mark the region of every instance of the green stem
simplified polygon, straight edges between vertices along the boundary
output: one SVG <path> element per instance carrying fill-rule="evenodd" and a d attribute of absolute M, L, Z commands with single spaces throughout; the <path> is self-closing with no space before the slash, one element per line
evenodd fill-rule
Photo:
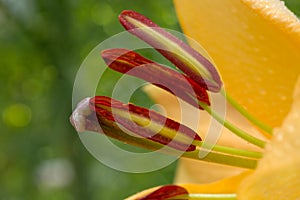
<path fill-rule="evenodd" d="M 223 90 L 222 88 L 221 93 L 232 106 L 247 119 L 262 130 L 271 135 L 272 135 L 273 129 L 273 128 L 268 125 L 265 124 L 256 118 L 252 115 L 246 110 L 238 103 L 229 95 L 226 92 L 223 87 Z"/>
<path fill-rule="evenodd" d="M 255 169 L 257 165 L 257 160 L 253 159 L 250 159 L 241 157 L 237 157 L 229 155 L 222 154 L 213 152 L 208 152 L 208 153 L 205 157 L 201 158 L 199 156 L 199 150 L 194 150 L 196 151 L 189 152 L 185 152 L 183 155 L 183 157 L 190 158 L 198 160 L 216 163 L 221 164 L 229 165 L 231 166 L 244 168 L 251 169 Z"/>
<path fill-rule="evenodd" d="M 211 150 L 220 153 L 229 154 L 229 155 L 246 157 L 247 158 L 251 158 L 258 159 L 262 158 L 263 154 L 260 152 L 246 150 L 230 147 L 218 145 L 214 145 L 206 143 L 202 141 L 198 141 L 196 140 L 191 143 L 206 150 Z"/>
<path fill-rule="evenodd" d="M 224 119 L 215 112 L 211 110 L 211 108 L 207 105 L 201 102 L 198 102 L 201 107 L 205 110 L 215 119 L 220 123 L 222 124 L 229 130 L 233 133 L 246 141 L 259 147 L 264 148 L 264 147 L 266 143 L 263 141 L 251 135 L 235 126 L 226 120 Z"/>

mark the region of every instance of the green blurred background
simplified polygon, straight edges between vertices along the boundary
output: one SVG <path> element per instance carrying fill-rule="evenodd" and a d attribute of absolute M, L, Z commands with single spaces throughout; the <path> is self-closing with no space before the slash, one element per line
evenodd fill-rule
<path fill-rule="evenodd" d="M 132 9 L 144 14 L 152 19 L 163 27 L 176 30 L 180 30 L 171 0 L 137 0 L 133 1 L 113 0 L 0 0 L 0 81 L 2 86 L 0 90 L 0 131 L 1 135 L 0 144 L 0 198 L 9 200 L 22 199 L 66 200 L 71 199 L 121 199 L 143 189 L 158 185 L 171 183 L 176 163 L 158 171 L 142 174 L 129 174 L 116 171 L 103 165 L 90 155 L 81 142 L 76 132 L 69 123 L 69 117 L 72 111 L 72 89 L 76 74 L 83 60 L 92 49 L 103 40 L 124 30 L 116 18 L 123 9 Z M 300 0 L 287 0 L 287 6 L 300 16 Z M 109 91 L 110 84 L 105 85 Z"/>

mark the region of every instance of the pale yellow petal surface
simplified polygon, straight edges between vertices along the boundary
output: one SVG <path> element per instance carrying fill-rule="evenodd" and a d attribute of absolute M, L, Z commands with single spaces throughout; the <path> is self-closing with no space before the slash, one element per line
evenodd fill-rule
<path fill-rule="evenodd" d="M 281 128 L 275 130 L 271 143 L 267 145 L 265 154 L 254 173 L 245 179 L 242 183 L 238 193 L 241 200 L 249 200 L 256 199 L 267 200 L 271 199 L 276 200 L 293 200 L 300 199 L 300 138 L 300 79 L 299 79 L 294 97 L 295 101 L 293 104 L 292 109 L 285 120 Z"/>
<path fill-rule="evenodd" d="M 300 72 L 300 25 L 299 21 L 284 5 L 281 1 L 277 0 L 189 0 L 187 1 L 179 0 L 174 1 L 180 24 L 185 34 L 198 41 L 208 52 L 215 62 L 220 72 L 228 92 L 249 111 L 254 115 L 263 121 L 273 126 L 280 126 L 283 119 L 289 111 L 292 100 L 292 89 Z"/>

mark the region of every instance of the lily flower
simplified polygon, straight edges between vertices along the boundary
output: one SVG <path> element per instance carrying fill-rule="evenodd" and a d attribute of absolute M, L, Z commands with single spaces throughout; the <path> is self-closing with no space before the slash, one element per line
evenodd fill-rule
<path fill-rule="evenodd" d="M 89 131 L 99 132 L 128 144 L 156 150 L 164 146 L 173 148 L 173 150 L 182 151 L 182 157 L 184 157 L 211 162 L 251 169 L 256 168 L 257 160 L 262 157 L 260 152 L 250 151 L 223 146 L 210 144 L 202 141 L 196 132 L 186 126 L 147 109 L 130 104 L 126 104 L 111 98 L 103 96 L 96 96 L 92 98 L 87 98 L 80 102 L 70 118 L 72 124 L 78 132 Z M 132 51 L 124 49 L 110 49 L 102 52 L 101 55 L 109 67 L 119 72 L 135 76 L 143 79 L 184 100 L 197 109 L 204 109 L 233 133 L 247 141 L 261 147 L 265 145 L 264 141 L 250 135 L 227 121 L 225 121 L 216 113 L 211 110 L 207 91 L 211 87 L 203 85 L 205 81 L 201 82 L 197 82 L 192 79 L 193 75 L 188 73 L 184 74 L 163 66 L 153 61 L 147 59 Z M 201 59 L 195 59 L 194 64 L 206 69 L 209 72 L 217 72 L 210 61 L 206 60 L 203 63 Z M 184 65 L 183 69 L 188 71 L 196 67 L 191 65 L 189 60 L 177 59 L 177 55 L 169 54 L 168 58 L 171 60 L 176 60 Z M 149 24 L 153 24 L 150 20 L 139 14 L 133 11 L 125 11 L 126 14 L 133 13 L 135 18 L 145 21 Z M 200 58 L 204 57 L 186 44 L 188 56 L 192 57 L 199 54 Z M 180 50 L 181 47 L 177 45 L 184 43 L 176 38 L 174 42 Z M 200 157 L 200 151 L 209 152 L 205 157 Z M 148 34 L 148 38 L 151 44 L 153 37 Z M 219 75 L 211 73 L 211 77 L 219 77 Z M 155 42 L 158 43 L 165 43 L 164 39 Z M 175 38 L 172 34 L 168 38 Z M 218 83 L 218 87 L 221 87 L 222 83 Z M 123 22 L 121 16 L 119 21 Z M 171 150 L 166 152 L 172 154 Z M 163 32 L 165 36 L 168 33 Z"/>
<path fill-rule="evenodd" d="M 152 46 L 181 70 L 182 74 L 147 59 L 130 50 L 118 49 L 107 50 L 102 52 L 102 56 L 109 67 L 117 71 L 141 78 L 159 87 L 164 90 L 153 88 L 148 89 L 149 94 L 168 109 L 172 104 L 174 94 L 191 105 L 191 109 L 203 109 L 227 129 L 226 133 L 217 145 L 207 144 L 201 140 L 203 131 L 194 131 L 174 120 L 174 116 L 165 117 L 153 111 L 130 104 L 125 104 L 108 97 L 98 96 L 87 99 L 80 103 L 71 117 L 71 122 L 78 131 L 88 130 L 102 133 L 126 143 L 150 149 L 157 149 L 166 146 L 172 150 L 165 152 L 172 155 L 172 151 L 182 151 L 182 157 L 194 159 L 181 162 L 176 179 L 176 185 L 162 186 L 141 192 L 127 199 L 151 200 L 176 199 L 254 199 L 296 199 L 300 197 L 299 186 L 300 188 L 300 156 L 297 152 L 300 146 L 298 139 L 300 127 L 300 82 L 295 84 L 300 72 L 295 63 L 287 58 L 298 60 L 297 54 L 293 52 L 288 55 L 282 55 L 291 66 L 291 70 L 282 75 L 282 66 L 267 59 L 261 64 L 259 59 L 253 61 L 255 65 L 274 64 L 275 68 L 271 65 L 267 71 L 252 66 L 248 59 L 243 63 L 244 56 L 237 57 L 234 61 L 227 55 L 222 54 L 226 59 L 217 57 L 216 63 L 221 71 L 220 75 L 212 62 L 195 50 L 159 27 L 149 19 L 133 11 L 125 11 L 120 14 L 120 22 L 127 30 Z M 183 31 L 194 33 L 189 27 L 191 15 L 194 23 L 196 16 L 204 14 L 203 20 L 208 20 L 224 19 L 220 15 L 214 16 L 214 10 L 208 10 L 210 4 L 215 5 L 229 6 L 224 15 L 228 15 L 229 21 L 237 14 L 246 14 L 249 25 L 263 21 L 275 36 L 284 40 L 279 42 L 285 47 L 299 52 L 300 25 L 299 20 L 278 1 L 266 1 L 262 0 L 258 2 L 250 0 L 229 1 L 202 0 L 204 1 L 192 1 L 182 6 L 182 1 L 175 1 L 179 18 L 183 26 Z M 292 86 L 284 90 L 280 95 L 288 95 L 283 98 L 271 99 L 276 103 L 284 103 L 283 107 L 272 107 L 271 114 L 280 108 L 280 114 L 272 118 L 265 119 L 263 114 L 257 114 L 251 101 L 243 101 L 244 96 L 236 95 L 249 88 L 249 84 L 255 92 L 254 101 L 274 92 L 274 88 L 281 92 L 283 87 Z M 219 92 L 225 96 L 231 105 L 229 109 L 229 117 L 223 119 L 210 108 L 210 103 L 206 92 Z M 251 72 L 234 78 L 225 75 L 234 75 L 231 64 L 237 69 L 254 72 L 257 80 L 244 83 L 248 84 L 243 91 L 240 87 L 244 77 L 251 76 Z M 277 78 L 278 84 L 264 84 L 263 78 L 271 73 L 275 76 L 283 76 L 290 79 Z M 174 84 L 176 77 L 182 85 L 174 85 L 175 91 L 169 88 Z M 276 15 L 289 17 L 287 21 L 274 17 L 274 12 Z M 207 156 L 199 157 L 199 151 L 208 151 Z M 216 55 L 229 45 L 224 45 L 211 56 Z M 283 120 L 283 125 L 274 131 L 273 127 Z M 225 80 L 226 91 L 220 78 L 224 73 Z M 221 36 L 219 31 L 213 32 L 208 37 L 215 34 L 216 38 Z M 222 165 L 210 165 L 216 163 L 231 166 L 224 169 Z M 282 35 L 292 39 L 297 44 L 291 43 Z M 221 61 L 230 60 L 229 64 L 223 66 Z M 168 105 L 164 104 L 160 99 L 168 99 Z M 236 81 L 240 81 L 235 85 L 230 85 L 231 81 Z M 206 12 L 200 12 L 196 7 L 203 8 Z M 238 22 L 247 26 L 239 17 Z M 215 37 L 207 42 L 215 43 Z M 261 109 L 270 106 L 263 103 Z M 260 43 L 261 51 L 266 52 Z M 280 9 L 273 12 L 277 5 Z M 294 100 L 292 93 L 295 85 Z M 206 23 L 208 30 L 211 24 Z M 232 96 L 226 95 L 229 90 Z M 230 123 L 233 119 L 238 123 Z M 246 49 L 252 49 L 250 44 Z M 207 126 L 201 124 L 202 129 Z M 201 37 L 196 39 L 202 41 Z M 184 84 L 188 83 L 189 87 Z"/>

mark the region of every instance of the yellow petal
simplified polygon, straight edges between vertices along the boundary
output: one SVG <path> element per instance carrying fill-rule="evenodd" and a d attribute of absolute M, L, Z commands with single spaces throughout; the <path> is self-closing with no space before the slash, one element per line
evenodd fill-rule
<path fill-rule="evenodd" d="M 241 181 L 250 174 L 252 173 L 248 171 L 236 176 L 235 176 L 225 179 L 209 184 L 179 184 L 179 186 L 181 186 L 185 188 L 189 193 L 190 194 L 219 194 L 236 193 Z M 155 187 L 143 191 L 136 194 L 132 196 L 125 200 L 134 200 L 142 197 L 145 196 L 158 189 L 160 187 Z"/>
<path fill-rule="evenodd" d="M 249 176 L 251 173 L 252 172 L 248 171 L 238 175 L 218 181 L 213 183 L 207 184 L 181 184 L 179 185 L 187 189 L 190 194 L 205 193 L 217 194 L 228 193 L 236 193 L 241 181 L 243 181 L 245 177 Z"/>
<path fill-rule="evenodd" d="M 291 200 L 300 198 L 300 155 L 299 151 L 300 147 L 299 133 L 300 127 L 300 77 L 294 94 L 295 101 L 293 104 L 292 109 L 285 120 L 281 128 L 275 130 L 271 143 L 266 147 L 266 151 L 263 157 L 254 173 L 245 179 L 242 183 L 238 193 L 241 200 L 249 200 L 256 199 L 267 200 L 271 199 L 276 200 L 288 199 Z"/>
<path fill-rule="evenodd" d="M 251 113 L 272 126 L 279 126 L 290 109 L 292 101 L 292 89 L 300 72 L 300 24 L 298 19 L 278 0 L 189 0 L 188 2 L 180 0 L 174 0 L 175 5 L 179 20 L 185 34 L 196 40 L 206 49 L 217 65 L 228 92 Z"/>

